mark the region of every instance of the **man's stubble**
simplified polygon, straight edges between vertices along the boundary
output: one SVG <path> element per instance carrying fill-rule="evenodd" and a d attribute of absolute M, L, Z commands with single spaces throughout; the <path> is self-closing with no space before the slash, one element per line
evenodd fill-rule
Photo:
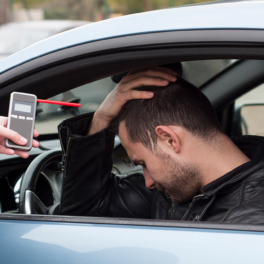
<path fill-rule="evenodd" d="M 160 183 L 156 182 L 156 188 L 161 191 L 166 191 L 166 193 L 170 195 L 171 199 L 174 203 L 181 203 L 187 201 L 191 199 L 201 191 L 200 174 L 199 170 L 194 165 L 185 163 L 181 164 L 173 159 L 170 155 L 165 153 L 159 148 L 154 153 L 160 158 L 164 165 L 163 169 L 164 170 L 160 172 L 162 176 Z"/>

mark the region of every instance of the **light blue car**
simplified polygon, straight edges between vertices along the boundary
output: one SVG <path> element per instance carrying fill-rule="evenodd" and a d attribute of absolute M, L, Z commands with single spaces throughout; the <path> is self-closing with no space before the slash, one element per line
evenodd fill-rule
<path fill-rule="evenodd" d="M 107 94 L 115 85 L 110 76 L 133 70 L 150 66 L 181 62 L 184 78 L 198 86 L 209 98 L 216 110 L 224 131 L 230 136 L 253 134 L 264 135 L 263 117 L 264 91 L 262 84 L 264 80 L 264 2 L 259 1 L 219 3 L 168 9 L 125 16 L 86 25 L 43 40 L 0 61 L 0 115 L 7 115 L 10 92 L 14 91 L 36 94 L 38 98 L 45 99 L 50 98 L 74 102 L 81 101 L 82 107 L 78 110 L 71 108 L 38 104 L 36 126 L 40 134 L 39 140 L 42 147 L 30 151 L 30 157 L 26 160 L 12 156 L 0 155 L 0 263 L 57 263 L 89 263 L 93 264 L 112 263 L 132 264 L 139 263 L 203 263 L 264 263 L 263 247 L 264 243 L 264 227 L 253 225 L 231 225 L 203 222 L 199 222 L 68 216 L 54 215 L 55 209 L 59 204 L 62 180 L 61 165 L 62 152 L 56 128 L 59 122 L 68 117 L 95 110 Z M 132 165 L 118 138 L 116 138 L 113 171 L 121 175 L 142 168 Z M 257 106 L 258 112 L 253 114 L 246 110 L 253 106 Z"/>

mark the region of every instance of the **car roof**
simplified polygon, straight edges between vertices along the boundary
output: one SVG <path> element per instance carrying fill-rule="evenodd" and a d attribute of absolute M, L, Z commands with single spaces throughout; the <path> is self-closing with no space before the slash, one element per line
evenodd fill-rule
<path fill-rule="evenodd" d="M 159 32 L 169 31 L 219 29 L 264 29 L 264 18 L 263 14 L 264 6 L 264 2 L 260 1 L 248 1 L 244 2 L 240 2 L 218 3 L 203 5 L 188 6 L 147 12 L 119 17 L 85 25 L 56 35 L 32 45 L 0 61 L 0 74 L 14 67 L 36 58 L 55 51 L 82 44 L 99 40 L 124 36 L 139 34 Z"/>

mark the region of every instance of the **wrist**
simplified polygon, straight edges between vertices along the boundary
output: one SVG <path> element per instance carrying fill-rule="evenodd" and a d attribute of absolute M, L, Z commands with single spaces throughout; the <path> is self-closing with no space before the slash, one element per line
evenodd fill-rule
<path fill-rule="evenodd" d="M 111 123 L 101 116 L 100 113 L 95 112 L 93 119 L 91 123 L 90 129 L 88 130 L 87 135 L 91 135 L 96 133 L 104 129 L 106 129 L 109 125 Z"/>

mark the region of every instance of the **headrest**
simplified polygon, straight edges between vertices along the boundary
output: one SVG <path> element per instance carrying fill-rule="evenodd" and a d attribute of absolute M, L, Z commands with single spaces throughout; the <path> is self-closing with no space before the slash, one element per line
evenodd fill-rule
<path fill-rule="evenodd" d="M 169 68 L 177 72 L 178 76 L 182 77 L 182 66 L 181 62 L 177 62 L 179 63 L 176 63 L 160 65 L 158 66 Z M 124 72 L 126 73 L 123 73 L 111 76 L 112 81 L 116 83 L 119 83 L 124 76 L 127 75 L 128 72 Z"/>

